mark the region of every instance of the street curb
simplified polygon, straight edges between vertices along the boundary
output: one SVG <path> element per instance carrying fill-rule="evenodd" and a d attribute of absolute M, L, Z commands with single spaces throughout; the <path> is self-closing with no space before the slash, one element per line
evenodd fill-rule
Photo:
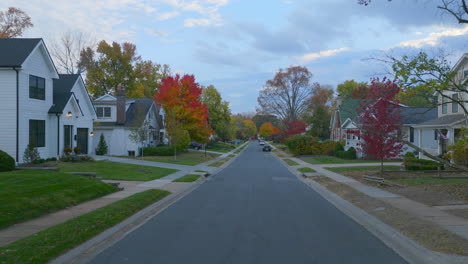
<path fill-rule="evenodd" d="M 466 263 L 466 258 L 439 253 L 428 249 L 420 245 L 414 241 L 385 223 L 337 195 L 315 181 L 302 177 L 298 171 L 285 163 L 280 157 L 274 155 L 282 164 L 302 182 L 311 188 L 338 209 L 374 235 L 390 248 L 411 264 L 438 264 L 442 263 L 451 264 L 461 264 Z"/>
<path fill-rule="evenodd" d="M 192 192 L 206 182 L 205 177 L 201 177 L 196 181 L 189 188 L 178 193 L 172 194 L 153 204 L 145 208 L 116 225 L 106 230 L 55 259 L 49 262 L 51 264 L 76 263 L 86 263 L 103 251 L 113 245 L 160 213 L 176 202 Z"/>
<path fill-rule="evenodd" d="M 210 174 L 209 178 L 212 177 L 216 176 L 217 174 L 223 170 L 238 158 L 242 152 L 243 153 L 247 148 L 246 146 L 243 150 L 238 153 L 235 153 L 233 152 L 229 154 L 234 154 L 236 156 L 229 159 L 229 160 L 219 167 L 212 167 L 215 168 L 213 172 Z M 243 146 L 245 144 L 248 146 L 251 142 L 247 141 L 249 142 L 244 143 L 243 145 L 239 146 L 239 148 Z M 206 165 L 209 167 L 211 166 Z M 236 147 L 235 151 L 237 149 Z"/>

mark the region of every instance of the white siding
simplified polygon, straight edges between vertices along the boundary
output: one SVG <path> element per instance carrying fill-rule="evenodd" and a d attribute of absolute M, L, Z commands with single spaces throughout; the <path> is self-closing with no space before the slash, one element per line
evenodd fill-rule
<path fill-rule="evenodd" d="M 0 138 L 0 149 L 6 152 L 14 158 L 16 159 L 16 72 L 13 70 L 0 69 Z"/>

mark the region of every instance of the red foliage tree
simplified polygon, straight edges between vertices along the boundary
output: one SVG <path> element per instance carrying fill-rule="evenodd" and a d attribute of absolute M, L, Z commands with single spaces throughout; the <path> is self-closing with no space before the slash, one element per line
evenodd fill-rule
<path fill-rule="evenodd" d="M 403 151 L 404 145 L 397 137 L 400 136 L 401 128 L 400 106 L 395 97 L 399 90 L 398 85 L 394 82 L 384 78 L 382 81 L 375 79 L 371 82 L 368 99 L 361 103 L 360 128 L 361 132 L 360 135 L 363 141 L 359 147 L 368 158 L 378 159 L 382 161 L 382 165 L 381 170 L 383 170 L 383 160 L 395 158 Z"/>
<path fill-rule="evenodd" d="M 167 116 L 166 122 L 176 124 L 175 126 L 179 129 L 185 130 L 189 133 L 191 140 L 197 141 L 201 143 L 205 143 L 207 142 L 212 131 L 208 123 L 208 111 L 206 106 L 200 102 L 200 97 L 202 90 L 195 81 L 195 77 L 192 75 L 183 75 L 181 78 L 177 73 L 177 75 L 164 78 L 161 85 L 159 86 L 159 90 L 155 95 L 154 99 L 158 105 L 162 106 Z M 171 124 L 167 124 L 169 128 Z"/>
<path fill-rule="evenodd" d="M 281 139 L 284 140 L 293 135 L 299 134 L 305 132 L 306 130 L 307 124 L 299 120 L 295 120 L 293 121 L 289 121 L 291 122 L 285 121 L 283 122 L 284 126 L 280 136 Z"/>

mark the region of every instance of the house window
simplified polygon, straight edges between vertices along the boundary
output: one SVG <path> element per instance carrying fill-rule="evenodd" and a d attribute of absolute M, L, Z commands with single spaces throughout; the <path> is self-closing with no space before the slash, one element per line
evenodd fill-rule
<path fill-rule="evenodd" d="M 135 151 L 128 151 L 128 156 L 133 157 L 135 157 Z"/>
<path fill-rule="evenodd" d="M 65 125 L 64 128 L 64 148 L 72 148 L 72 141 L 73 135 L 72 137 L 73 131 L 73 126 L 69 125 Z"/>
<path fill-rule="evenodd" d="M 453 94 L 452 97 L 452 113 L 457 113 L 458 111 L 458 94 Z"/>
<path fill-rule="evenodd" d="M 438 140 L 438 131 L 436 128 L 434 131 L 434 140 Z"/>
<path fill-rule="evenodd" d="M 29 77 L 29 97 L 34 99 L 45 100 L 45 79 L 43 78 L 31 75 Z"/>
<path fill-rule="evenodd" d="M 100 118 L 110 118 L 111 116 L 111 107 L 97 107 L 96 109 L 97 117 Z"/>
<path fill-rule="evenodd" d="M 414 128 L 412 127 L 409 128 L 410 136 L 410 142 L 413 143 L 414 141 Z"/>
<path fill-rule="evenodd" d="M 464 79 L 468 78 L 468 69 L 465 69 L 463 73 L 463 79 Z"/>
<path fill-rule="evenodd" d="M 31 144 L 35 147 L 45 147 L 45 120 L 29 120 L 29 144 Z"/>
<path fill-rule="evenodd" d="M 448 110 L 447 98 L 446 97 L 442 97 L 442 114 L 447 114 Z"/>

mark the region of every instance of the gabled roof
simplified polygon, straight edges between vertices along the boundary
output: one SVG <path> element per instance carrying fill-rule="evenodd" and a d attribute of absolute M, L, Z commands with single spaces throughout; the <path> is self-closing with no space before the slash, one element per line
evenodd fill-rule
<path fill-rule="evenodd" d="M 24 39 L 26 38 L 0 38 L 0 67 L 20 67 L 25 61 L 38 44 L 43 40 L 39 38 Z"/>
<path fill-rule="evenodd" d="M 400 112 L 402 124 L 418 124 L 429 120 L 436 119 L 438 115 L 437 108 L 435 107 L 400 107 Z"/>
<path fill-rule="evenodd" d="M 452 71 L 454 71 L 462 64 L 464 60 L 468 59 L 468 53 L 464 53 L 454 66 L 453 65 Z"/>
<path fill-rule="evenodd" d="M 340 117 L 340 123 L 343 124 L 348 119 L 354 120 L 357 116 L 361 108 L 361 102 L 365 101 L 363 100 L 365 99 L 354 99 L 348 98 L 343 101 L 340 105 L 338 109 L 339 109 Z"/>
<path fill-rule="evenodd" d="M 415 126 L 418 127 L 437 127 L 441 126 L 445 127 L 456 124 L 461 123 L 466 120 L 466 118 L 464 114 L 458 114 L 454 115 L 446 115 L 439 118 L 434 119 L 423 122 Z"/>
<path fill-rule="evenodd" d="M 73 95 L 71 91 L 74 85 L 77 81 L 80 76 L 79 74 L 59 74 L 59 79 L 53 79 L 53 104 L 48 113 L 62 113 L 71 96 Z"/>
<path fill-rule="evenodd" d="M 126 112 L 126 119 L 125 126 L 128 127 L 136 127 L 142 125 L 143 122 L 151 108 L 151 107 L 154 103 L 154 99 L 130 99 L 134 101 L 129 107 Z"/>

